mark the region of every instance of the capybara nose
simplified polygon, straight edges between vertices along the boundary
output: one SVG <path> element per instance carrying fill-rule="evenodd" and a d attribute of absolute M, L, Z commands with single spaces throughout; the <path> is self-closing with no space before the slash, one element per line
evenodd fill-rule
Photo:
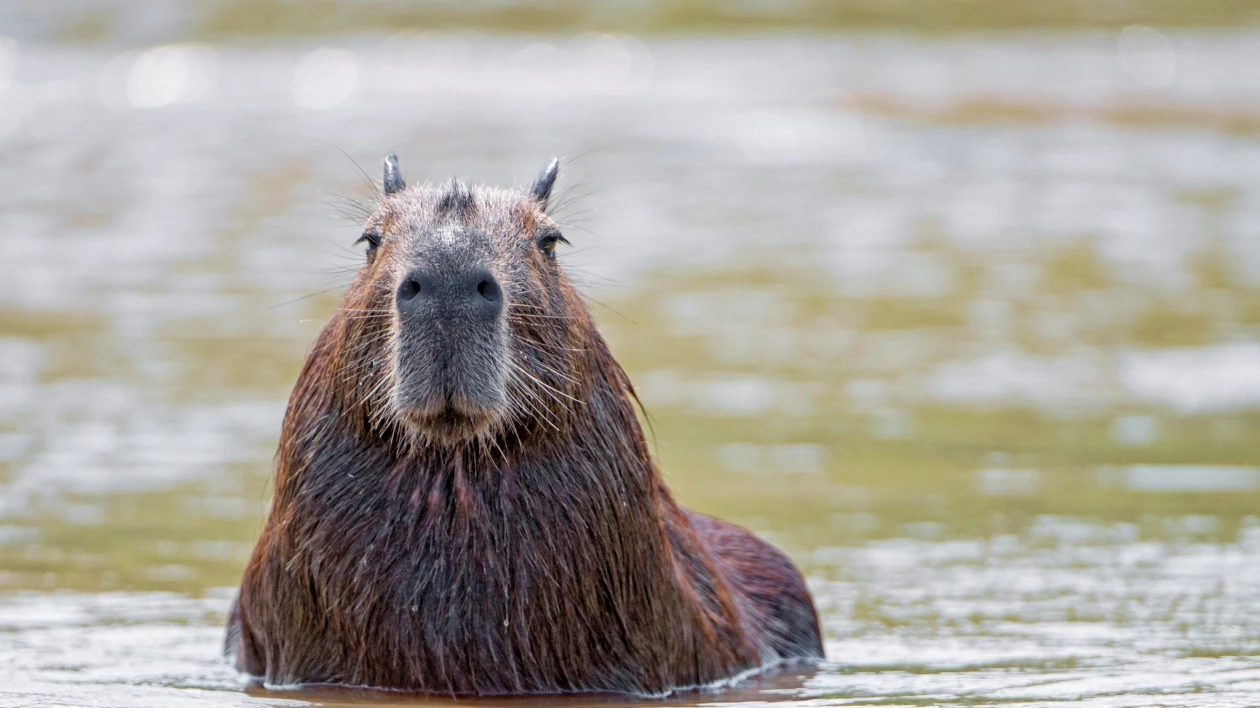
<path fill-rule="evenodd" d="M 464 272 L 446 272 L 424 269 L 415 269 L 404 277 L 395 295 L 400 313 L 407 314 L 430 308 L 449 309 L 474 313 L 479 316 L 487 318 L 497 317 L 502 308 L 502 291 L 495 277 L 488 270 L 480 269 Z"/>

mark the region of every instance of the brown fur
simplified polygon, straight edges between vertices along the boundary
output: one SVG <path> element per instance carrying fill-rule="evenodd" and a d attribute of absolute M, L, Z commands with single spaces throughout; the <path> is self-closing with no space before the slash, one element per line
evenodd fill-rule
<path fill-rule="evenodd" d="M 226 648 L 239 669 L 275 685 L 334 683 L 466 695 L 560 692 L 616 692 L 651 695 L 714 682 L 787 658 L 822 656 L 817 617 L 800 574 L 780 552 L 741 528 L 680 508 L 663 483 L 635 413 L 633 389 L 559 265 L 534 245 L 540 229 L 555 228 L 540 202 L 526 193 L 452 186 L 426 186 L 387 196 L 367 226 L 383 238 L 313 347 L 290 398 L 276 459 L 273 504 L 234 604 Z M 507 383 L 508 409 L 466 437 L 430 434 L 400 411 L 391 394 L 396 367 L 389 349 L 399 334 L 389 301 L 414 239 L 451 222 L 487 235 L 495 270 L 506 294 L 512 374 Z"/>

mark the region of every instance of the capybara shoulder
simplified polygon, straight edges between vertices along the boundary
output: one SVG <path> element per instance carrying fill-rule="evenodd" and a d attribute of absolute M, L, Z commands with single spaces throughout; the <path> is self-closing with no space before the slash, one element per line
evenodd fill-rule
<path fill-rule="evenodd" d="M 803 577 L 798 569 L 783 552 L 744 529 L 724 521 L 692 511 L 686 511 L 687 517 L 717 566 L 730 585 L 744 620 L 747 634 L 756 644 L 763 655 L 776 655 L 782 657 L 823 657 L 823 651 L 819 621 Z"/>
<path fill-rule="evenodd" d="M 822 656 L 817 617 L 799 573 L 783 554 L 743 530 L 681 508 L 661 481 L 636 415 L 633 390 L 554 254 L 564 235 L 546 211 L 558 164 L 553 160 L 528 190 L 495 189 L 452 182 L 407 187 L 392 155 L 385 163 L 383 199 L 362 230 L 366 261 L 312 349 L 290 396 L 277 452 L 272 506 L 232 607 L 226 648 L 240 670 L 274 685 L 333 683 L 459 695 L 596 692 L 655 695 L 720 681 L 784 659 Z"/>

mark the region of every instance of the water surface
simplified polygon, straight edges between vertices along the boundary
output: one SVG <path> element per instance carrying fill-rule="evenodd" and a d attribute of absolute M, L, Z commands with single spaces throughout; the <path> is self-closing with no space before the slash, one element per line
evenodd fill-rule
<path fill-rule="evenodd" d="M 400 35 L 114 48 L 8 41 L 0 47 L 0 704 L 181 706 L 409 703 L 409 698 L 348 692 L 251 692 L 217 657 L 224 611 L 265 513 L 268 470 L 286 397 L 306 350 L 360 261 L 352 199 L 371 200 L 356 161 L 375 179 L 380 156 L 397 150 L 407 178 L 524 184 L 552 154 L 565 155 L 557 211 L 575 247 L 561 253 L 643 396 L 667 478 L 684 503 L 746 525 L 785 548 L 805 570 L 823 616 L 829 663 L 731 689 L 679 697 L 678 703 L 923 704 L 1252 705 L 1260 696 L 1260 282 L 1260 33 L 1139 32 L 923 37 L 896 35 L 639 40 L 622 36 Z"/>

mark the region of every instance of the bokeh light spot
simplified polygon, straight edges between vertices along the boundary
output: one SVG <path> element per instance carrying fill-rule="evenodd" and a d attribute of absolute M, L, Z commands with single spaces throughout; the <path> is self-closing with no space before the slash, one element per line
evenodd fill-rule
<path fill-rule="evenodd" d="M 345 50 L 333 48 L 321 48 L 306 54 L 301 60 L 293 73 L 291 90 L 294 102 L 300 107 L 312 110 L 321 110 L 333 108 L 345 102 L 355 90 L 359 81 L 358 63 L 353 55 Z"/>
<path fill-rule="evenodd" d="M 1120 63 L 1125 72 L 1136 82 L 1146 87 L 1159 88 L 1171 85 L 1176 77 L 1176 55 L 1171 45 L 1163 33 L 1151 27 L 1131 25 L 1122 29 L 1119 35 L 1117 49 Z"/>

